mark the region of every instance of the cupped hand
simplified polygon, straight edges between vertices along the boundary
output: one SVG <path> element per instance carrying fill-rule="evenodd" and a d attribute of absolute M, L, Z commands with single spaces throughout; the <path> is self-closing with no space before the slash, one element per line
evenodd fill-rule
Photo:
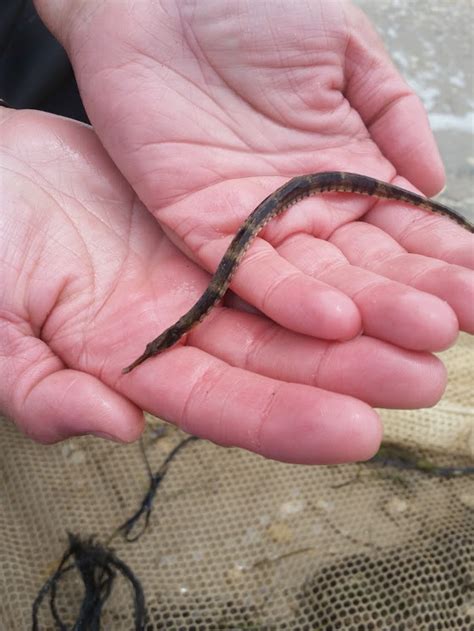
<path fill-rule="evenodd" d="M 404 186 L 415 186 L 428 196 L 439 191 L 445 182 L 442 166 L 422 105 L 395 70 L 368 21 L 358 9 L 346 2 L 243 2 L 239 0 L 98 3 L 94 0 L 36 0 L 37 8 L 70 55 L 88 114 L 107 151 L 174 244 L 203 269 L 213 272 L 240 223 L 262 199 L 293 175 L 326 170 L 351 170 Z M 473 236 L 447 220 L 397 203 L 340 195 L 305 200 L 268 225 L 247 254 L 232 282 L 232 289 L 245 301 L 289 330 L 326 339 L 349 340 L 361 332 L 407 349 L 435 351 L 448 347 L 455 339 L 459 328 L 474 332 L 474 284 L 469 269 L 474 267 Z"/>
<path fill-rule="evenodd" d="M 379 418 L 370 406 L 413 407 L 431 405 L 441 396 L 446 379 L 441 361 L 427 353 L 409 351 L 366 336 L 342 343 L 325 341 L 288 331 L 265 317 L 220 306 L 180 344 L 125 376 L 120 372 L 150 340 L 194 302 L 210 278 L 171 243 L 114 166 L 90 127 L 39 112 L 0 109 L 2 180 L 2 208 L 0 216 L 0 409 L 14 420 L 23 431 L 37 440 L 50 443 L 72 435 L 90 433 L 128 442 L 138 437 L 143 427 L 142 408 L 222 445 L 236 445 L 279 460 L 307 463 L 339 462 L 369 457 L 378 447 L 380 432 Z"/>

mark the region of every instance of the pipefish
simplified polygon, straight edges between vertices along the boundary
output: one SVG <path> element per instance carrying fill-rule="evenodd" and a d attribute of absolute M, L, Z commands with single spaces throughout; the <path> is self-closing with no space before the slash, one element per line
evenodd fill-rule
<path fill-rule="evenodd" d="M 346 172 L 326 172 L 297 176 L 291 179 L 267 197 L 257 206 L 240 227 L 222 258 L 205 291 L 193 306 L 171 326 L 146 345 L 145 351 L 132 363 L 123 369 L 122 373 L 128 373 L 147 359 L 161 353 L 173 346 L 187 333 L 204 319 L 224 295 L 243 256 L 257 235 L 268 222 L 302 199 L 310 196 L 328 192 L 342 192 L 395 200 L 415 206 L 427 211 L 448 217 L 472 233 L 474 226 L 470 221 L 454 210 L 439 203 L 404 189 L 367 176 Z"/>

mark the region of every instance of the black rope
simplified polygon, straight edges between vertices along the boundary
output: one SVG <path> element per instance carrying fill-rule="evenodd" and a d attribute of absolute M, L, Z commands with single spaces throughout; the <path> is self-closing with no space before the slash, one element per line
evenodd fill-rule
<path fill-rule="evenodd" d="M 191 442 L 198 439 L 194 436 L 190 436 L 179 443 L 168 455 L 165 460 L 156 473 L 152 473 L 149 467 L 148 461 L 145 452 L 144 454 L 145 460 L 150 474 L 149 488 L 140 506 L 135 513 L 118 528 L 118 531 L 123 533 L 125 539 L 129 542 L 135 542 L 142 536 L 148 527 L 154 500 L 157 491 L 168 470 L 169 465 L 179 452 L 182 449 Z M 131 532 L 144 513 L 145 517 L 143 526 L 136 535 L 131 536 Z"/>
<path fill-rule="evenodd" d="M 139 581 L 129 567 L 110 550 L 95 542 L 92 538 L 82 540 L 78 535 L 68 533 L 69 545 L 53 575 L 48 579 L 41 589 L 33 604 L 32 613 L 32 631 L 39 631 L 38 613 L 45 597 L 49 592 L 49 600 L 50 610 L 57 628 L 61 631 L 100 631 L 101 616 L 103 608 L 111 593 L 117 572 L 127 579 L 133 588 L 134 618 L 134 631 L 143 631 L 145 622 L 145 600 L 143 590 Z M 78 571 L 84 584 L 84 594 L 77 619 L 71 627 L 63 621 L 56 606 L 58 585 L 64 575 L 74 569 Z"/>
<path fill-rule="evenodd" d="M 94 541 L 92 537 L 84 539 L 77 535 L 68 533 L 69 545 L 53 575 L 43 584 L 32 606 L 32 631 L 40 631 L 38 619 L 40 609 L 46 596 L 49 594 L 49 609 L 58 631 L 100 631 L 102 611 L 112 592 L 113 585 L 118 572 L 132 585 L 133 593 L 135 631 L 144 631 L 146 612 L 144 593 L 139 580 L 128 566 L 110 549 Z M 157 491 L 168 470 L 170 463 L 184 447 L 198 438 L 191 436 L 183 440 L 173 448 L 157 471 L 152 473 L 142 442 L 143 455 L 149 476 L 149 487 L 138 510 L 117 529 L 109 539 L 110 542 L 120 532 L 128 542 L 137 541 L 147 529 Z M 78 616 L 72 626 L 63 621 L 57 607 L 57 595 L 59 583 L 65 575 L 74 570 L 78 571 L 84 586 L 84 593 Z M 131 537 L 131 532 L 144 514 L 143 528 L 135 535 Z"/>

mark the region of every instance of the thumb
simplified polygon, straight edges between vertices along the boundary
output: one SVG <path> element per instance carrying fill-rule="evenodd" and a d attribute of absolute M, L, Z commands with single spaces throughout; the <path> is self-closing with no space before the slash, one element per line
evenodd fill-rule
<path fill-rule="evenodd" d="M 53 443 L 75 435 L 92 434 L 118 441 L 129 442 L 137 439 L 142 432 L 144 421 L 142 411 L 124 397 L 92 375 L 79 371 L 65 368 L 61 361 L 43 341 L 18 329 L 17 325 L 7 324 L 2 330 L 2 347 L 0 353 L 0 409 L 16 423 L 23 432 L 35 440 L 45 443 Z"/>
<path fill-rule="evenodd" d="M 409 87 L 390 60 L 381 40 L 362 11 L 354 7 L 350 7 L 354 12 L 350 37 L 346 52 L 346 65 L 347 83 L 345 93 L 352 107 L 357 110 L 370 134 L 382 153 L 394 166 L 398 174 L 402 175 L 426 195 L 433 196 L 441 191 L 445 183 L 444 167 L 422 103 L 417 95 Z"/>

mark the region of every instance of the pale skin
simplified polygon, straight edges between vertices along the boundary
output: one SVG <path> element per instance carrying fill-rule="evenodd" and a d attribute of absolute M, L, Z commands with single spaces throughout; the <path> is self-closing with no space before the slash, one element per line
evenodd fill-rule
<path fill-rule="evenodd" d="M 342 462 L 370 457 L 380 443 L 380 421 L 372 407 L 420 407 L 434 404 L 443 393 L 446 377 L 442 363 L 430 353 L 451 345 L 460 329 L 473 332 L 473 237 L 448 220 L 397 204 L 350 197 L 306 200 L 266 228 L 242 264 L 231 286 L 238 299 L 216 311 L 178 347 L 123 376 L 120 372 L 161 330 L 173 322 L 200 294 L 238 225 L 262 198 L 296 173 L 334 169 L 362 172 L 432 194 L 444 185 L 443 170 L 421 105 L 394 70 L 369 25 L 350 4 L 303 2 L 297 14 L 278 14 L 278 3 L 250 3 L 253 12 L 234 13 L 240 3 L 198 3 L 191 14 L 188 3 L 106 3 L 37 1 L 43 19 L 67 47 L 96 136 L 84 126 L 37 113 L 2 110 L 2 147 L 6 164 L 0 269 L 2 333 L 0 340 L 0 406 L 29 436 L 47 443 L 80 433 L 100 433 L 127 441 L 137 439 L 144 425 L 140 409 L 147 409 L 190 432 L 224 445 L 236 445 L 280 460 L 309 463 Z M 321 25 L 335 29 L 329 39 Z"/>

